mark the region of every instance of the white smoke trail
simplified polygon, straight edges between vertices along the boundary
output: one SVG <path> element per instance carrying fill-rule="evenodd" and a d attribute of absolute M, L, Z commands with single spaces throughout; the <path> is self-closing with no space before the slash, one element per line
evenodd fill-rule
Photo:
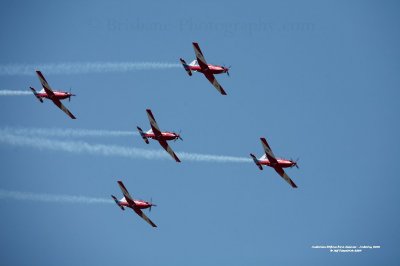
<path fill-rule="evenodd" d="M 154 159 L 170 159 L 170 156 L 163 150 L 149 150 L 138 148 L 128 148 L 120 146 L 97 144 L 90 144 L 86 142 L 78 141 L 66 141 L 52 140 L 34 137 L 29 137 L 10 134 L 4 131 L 0 130 L 0 142 L 1 142 L 11 145 L 23 147 L 30 147 L 42 150 L 62 151 L 79 154 L 86 154 L 106 156 L 114 156 L 137 159 L 135 158 Z M 189 153 L 182 152 L 177 154 L 182 160 L 202 162 L 221 162 L 244 163 L 251 162 L 251 159 L 243 157 L 238 157 Z"/>
<path fill-rule="evenodd" d="M 220 162 L 227 163 L 225 162 L 238 163 L 246 163 L 251 162 L 251 158 L 241 157 L 228 156 L 218 155 L 213 155 L 203 154 L 191 153 L 181 152 L 178 154 L 181 159 L 190 161 L 207 162 Z"/>
<path fill-rule="evenodd" d="M 34 75 L 36 70 L 41 70 L 45 74 L 78 74 L 99 73 L 122 72 L 129 72 L 143 70 L 155 70 L 177 68 L 182 65 L 175 63 L 151 62 L 74 62 L 76 63 L 68 62 L 65 63 L 32 64 L 10 64 L 0 65 L 0 75 L 6 76 L 7 75 Z"/>
<path fill-rule="evenodd" d="M 28 91 L 12 90 L 0 90 L 0 96 L 20 96 L 33 95 L 32 92 Z"/>
<path fill-rule="evenodd" d="M 0 199 L 22 200 L 27 201 L 51 202 L 54 203 L 73 203 L 96 204 L 104 204 L 113 203 L 112 199 L 99 198 L 87 197 L 83 196 L 63 195 L 40 194 L 25 192 L 11 191 L 0 189 Z"/>
<path fill-rule="evenodd" d="M 138 136 L 139 134 L 138 132 L 130 131 L 113 131 L 103 130 L 81 129 L 73 129 L 51 128 L 21 128 L 3 127 L 0 131 L 6 132 L 12 134 L 24 135 L 33 136 L 31 135 L 50 137 L 121 137 Z"/>

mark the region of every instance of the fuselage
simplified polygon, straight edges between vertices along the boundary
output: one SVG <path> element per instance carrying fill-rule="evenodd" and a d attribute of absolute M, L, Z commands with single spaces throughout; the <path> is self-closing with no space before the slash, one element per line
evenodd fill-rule
<path fill-rule="evenodd" d="M 60 100 L 68 98 L 75 95 L 71 93 L 62 91 L 53 91 L 54 94 L 56 98 L 60 99 Z M 50 99 L 50 98 L 44 90 L 41 91 L 36 93 L 36 97 L 37 96 L 41 98 L 45 98 Z"/>
<path fill-rule="evenodd" d="M 296 165 L 296 162 L 289 160 L 281 159 L 277 159 L 278 164 L 281 168 L 285 168 L 292 167 Z M 258 162 L 262 165 L 271 166 L 269 167 L 274 167 L 274 165 L 267 159 L 259 159 Z"/>
<path fill-rule="evenodd" d="M 166 141 L 178 139 L 179 137 L 179 135 L 173 132 L 161 132 L 161 136 L 157 136 L 153 133 L 144 133 L 145 137 L 157 140 L 166 140 Z"/>
<path fill-rule="evenodd" d="M 199 65 L 188 65 L 189 69 L 192 71 L 200 72 L 203 73 L 207 72 L 213 74 L 218 74 L 225 73 L 229 71 L 229 68 L 228 68 L 221 66 L 217 66 L 209 64 L 208 67 L 209 68 L 207 71 L 203 71 Z"/>
<path fill-rule="evenodd" d="M 157 206 L 149 202 L 140 200 L 134 200 L 135 204 L 135 206 L 139 208 L 140 209 L 146 209 L 151 207 L 152 206 Z M 119 200 L 119 205 L 126 207 L 132 208 L 134 206 L 132 206 L 127 202 L 125 198 L 121 198 L 123 199 Z"/>

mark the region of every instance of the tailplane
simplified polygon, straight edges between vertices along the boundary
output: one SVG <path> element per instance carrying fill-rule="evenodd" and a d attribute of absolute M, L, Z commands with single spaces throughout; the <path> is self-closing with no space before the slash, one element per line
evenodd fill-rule
<path fill-rule="evenodd" d="M 111 195 L 111 196 L 115 202 L 121 209 L 121 210 L 125 210 L 123 206 L 121 205 L 120 204 L 116 197 L 113 195 Z"/>
<path fill-rule="evenodd" d="M 139 127 L 137 127 L 138 130 L 141 136 L 147 145 L 148 143 L 149 145 L 149 140 L 148 139 L 141 128 Z"/>
<path fill-rule="evenodd" d="M 263 168 L 260 162 L 256 157 L 255 155 L 251 154 L 250 155 L 255 163 L 261 171 L 262 169 L 263 171 Z"/>
<path fill-rule="evenodd" d="M 35 96 L 39 101 L 43 103 L 43 99 L 39 96 L 38 95 L 37 91 L 32 87 L 30 87 L 30 88 Z"/>
<path fill-rule="evenodd" d="M 190 77 L 191 75 L 192 77 L 192 73 L 189 67 L 186 63 L 184 59 L 180 58 L 180 60 L 184 68 Z"/>

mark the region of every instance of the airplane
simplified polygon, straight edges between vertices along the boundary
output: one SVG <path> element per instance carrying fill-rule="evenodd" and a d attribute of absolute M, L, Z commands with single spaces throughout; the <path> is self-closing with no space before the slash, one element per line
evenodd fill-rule
<path fill-rule="evenodd" d="M 160 145 L 177 161 L 175 162 L 181 162 L 180 160 L 169 145 L 168 145 L 167 141 L 173 140 L 175 141 L 178 139 L 183 140 L 180 135 L 180 134 L 173 132 L 161 132 L 152 113 L 151 109 L 146 109 L 149 121 L 150 121 L 151 129 L 146 132 L 143 132 L 141 128 L 137 126 L 137 128 L 141 136 L 147 145 L 149 142 L 148 138 L 154 139 L 158 141 L 159 141 Z"/>
<path fill-rule="evenodd" d="M 67 114 L 70 118 L 75 119 L 77 118 L 59 101 L 67 98 L 71 99 L 71 96 L 76 96 L 70 92 L 58 91 L 53 91 L 46 80 L 43 75 L 40 71 L 36 71 L 36 73 L 41 83 L 43 88 L 38 92 L 32 87 L 30 87 L 30 88 L 35 96 L 39 101 L 43 103 L 43 98 L 46 98 L 52 100 L 55 105 Z"/>
<path fill-rule="evenodd" d="M 205 76 L 219 92 L 223 95 L 227 95 L 223 88 L 218 82 L 214 76 L 214 74 L 218 74 L 225 73 L 229 76 L 229 71 L 230 67 L 221 66 L 209 64 L 208 65 L 197 42 L 193 42 L 194 51 L 196 56 L 196 60 L 192 61 L 188 66 L 184 59 L 180 58 L 180 61 L 185 69 L 189 76 L 192 76 L 192 71 L 197 72 L 203 73 Z"/>
<path fill-rule="evenodd" d="M 273 153 L 270 147 L 265 138 L 260 138 L 263 147 L 265 151 L 265 156 L 264 154 L 261 158 L 257 159 L 255 155 L 251 154 L 250 155 L 255 163 L 259 168 L 260 170 L 264 170 L 263 169 L 262 165 L 264 165 L 274 168 L 275 171 L 287 182 L 294 188 L 297 188 L 297 186 L 284 171 L 283 168 L 294 167 L 299 168 L 297 162 L 297 161 L 282 159 L 277 159 Z"/>
<path fill-rule="evenodd" d="M 149 202 L 141 200 L 137 200 L 133 199 L 122 182 L 123 181 L 118 181 L 118 184 L 124 196 L 121 200 L 118 200 L 114 195 L 110 195 L 116 203 L 121 209 L 121 210 L 125 210 L 124 206 L 132 209 L 143 219 L 153 227 L 158 227 L 142 212 L 141 208 L 142 209 L 150 208 L 149 209 L 150 212 L 152 206 L 158 206 L 150 202 Z"/>

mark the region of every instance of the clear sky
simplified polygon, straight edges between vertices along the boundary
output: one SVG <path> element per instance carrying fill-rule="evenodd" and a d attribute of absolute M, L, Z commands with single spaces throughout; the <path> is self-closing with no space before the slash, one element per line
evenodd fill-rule
<path fill-rule="evenodd" d="M 0 197 L 0 265 L 325 265 L 398 265 L 399 226 L 399 147 L 400 23 L 398 1 L 209 1 L 17 1 L 0 1 L 0 70 L 9 64 L 30 65 L 87 62 L 157 62 L 177 64 L 182 56 L 188 63 L 195 58 L 191 42 L 198 41 L 209 63 L 232 65 L 231 76 L 221 75 L 216 76 L 229 95 L 222 97 L 200 73 L 189 77 L 181 67 L 161 69 L 95 73 L 43 73 L 53 88 L 73 91 L 77 96 L 65 104 L 78 119 L 72 120 L 46 100 L 42 105 L 32 96 L 0 96 L 0 192 L 17 191 L 36 194 L 71 195 L 109 199 L 111 194 L 122 197 L 116 182 L 121 178 L 134 197 L 155 201 L 157 205 L 148 216 L 160 227 L 153 229 L 130 210 L 123 212 L 113 204 L 91 204 L 29 200 L 15 200 L 6 196 Z M 155 141 L 147 145 L 136 135 L 112 137 L 84 137 L 23 135 L 25 143 L 4 139 L 4 129 L 75 129 L 135 131 L 137 125 L 148 129 L 145 108 L 151 108 L 162 130 L 182 130 L 183 141 L 170 144 L 178 154 L 183 152 L 248 158 L 249 153 L 262 154 L 259 138 L 266 136 L 276 156 L 299 158 L 300 169 L 288 169 L 287 173 L 300 188 L 294 190 L 269 167 L 261 171 L 251 162 L 184 161 L 179 165 L 169 158 L 161 159 L 132 158 L 63 149 L 59 147 L 78 142 L 151 150 L 161 150 Z M 0 71 L 0 90 L 28 90 L 29 86 L 41 87 L 32 67 L 32 75 L 11 75 Z M 312 245 L 380 245 L 381 249 L 367 250 L 357 254 L 334 254 L 322 249 L 312 249 Z"/>

